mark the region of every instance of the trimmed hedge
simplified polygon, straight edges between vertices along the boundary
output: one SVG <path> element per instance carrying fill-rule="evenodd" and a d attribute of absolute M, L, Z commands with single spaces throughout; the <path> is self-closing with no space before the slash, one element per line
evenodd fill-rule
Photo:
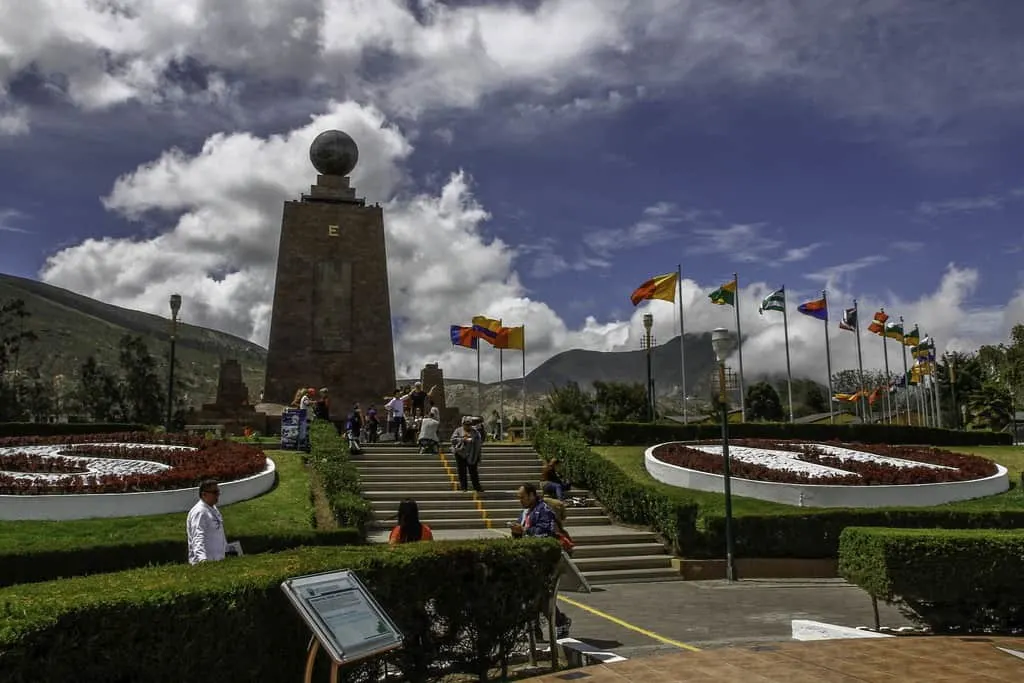
<path fill-rule="evenodd" d="M 800 508 L 740 498 L 734 500 L 733 530 L 736 556 L 752 558 L 834 558 L 838 555 L 840 534 L 848 526 L 868 526 L 926 528 L 1010 529 L 1024 526 L 1024 508 L 975 509 L 947 505 L 927 508 Z M 559 457 L 568 478 L 588 487 L 613 516 L 626 522 L 649 526 L 666 538 L 677 554 L 694 559 L 724 556 L 725 540 L 724 495 L 662 485 L 652 479 L 647 483 L 637 481 L 612 462 L 596 453 L 579 437 L 541 430 L 534 434 L 534 444 L 543 458 Z M 742 509 L 747 502 L 751 510 Z"/>
<path fill-rule="evenodd" d="M 593 451 L 579 438 L 539 429 L 533 436 L 534 446 L 544 459 L 558 458 L 568 480 L 585 484 L 614 516 L 622 522 L 652 527 L 666 537 L 676 553 L 681 554 L 699 546 L 701 542 L 697 532 L 698 504 L 692 501 L 667 496 L 634 480 L 617 467 Z"/>
<path fill-rule="evenodd" d="M 288 578 L 342 568 L 355 570 L 405 635 L 405 647 L 386 656 L 387 663 L 407 680 L 436 681 L 453 672 L 473 674 L 485 681 L 488 672 L 508 661 L 506 656 L 524 636 L 544 597 L 562 554 L 554 540 L 494 540 L 476 542 L 411 544 L 394 549 L 367 546 L 361 549 L 307 548 L 272 555 L 250 556 L 185 568 L 159 567 L 0 589 L 0 662 L 6 683 L 70 680 L 174 682 L 193 680 L 282 681 L 296 679 L 302 672 L 310 633 L 279 587 Z M 373 662 L 346 672 L 349 681 L 368 673 Z"/>
<path fill-rule="evenodd" d="M 900 603 L 916 620 L 925 624 L 938 633 L 990 632 L 1009 633 L 1024 631 L 1024 596 L 1019 589 L 1024 567 L 1024 531 L 960 530 L 917 530 L 882 528 L 847 528 L 840 537 L 839 570 L 844 578 L 864 589 L 875 598 Z"/>
<path fill-rule="evenodd" d="M 8 423 L 0 422 L 0 438 L 9 437 L 32 436 L 54 436 L 115 433 L 142 432 L 150 431 L 150 426 L 141 424 L 119 423 Z"/>
<path fill-rule="evenodd" d="M 0 586 L 49 581 L 53 579 L 119 571 L 151 565 L 170 564 L 182 565 L 186 560 L 185 513 L 155 516 L 61 521 L 0 521 Z M 223 508 L 229 540 L 240 540 L 246 555 L 279 551 L 305 545 L 349 545 L 362 543 L 365 537 L 356 529 L 318 530 L 314 528 L 309 482 L 298 454 L 272 453 L 278 467 L 276 486 L 267 494 Z"/>
<path fill-rule="evenodd" d="M 797 424 L 788 423 L 730 423 L 730 438 L 745 439 L 804 439 L 814 441 L 835 441 L 874 444 L 906 445 L 925 444 L 937 446 L 963 446 L 1012 445 L 1012 435 L 1008 433 L 984 431 L 963 431 L 911 426 L 876 424 Z M 609 422 L 604 430 L 602 442 L 611 445 L 651 445 L 672 441 L 692 441 L 721 438 L 721 427 L 718 423 L 679 425 L 623 422 Z"/>
<path fill-rule="evenodd" d="M 356 528 L 365 540 L 366 525 L 372 517 L 372 505 L 361 496 L 361 483 L 357 467 L 351 461 L 348 451 L 347 442 L 342 439 L 332 424 L 315 420 L 310 429 L 311 452 L 307 458 L 307 462 L 316 474 L 327 498 L 332 513 L 339 526 Z"/>

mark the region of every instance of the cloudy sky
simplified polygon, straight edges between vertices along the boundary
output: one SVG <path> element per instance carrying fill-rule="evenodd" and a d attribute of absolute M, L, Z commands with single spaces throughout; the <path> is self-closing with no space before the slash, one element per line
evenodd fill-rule
<path fill-rule="evenodd" d="M 352 178 L 361 195 L 385 205 L 399 375 L 439 360 L 449 376 L 472 376 L 476 354 L 449 346 L 447 327 L 481 313 L 526 324 L 529 368 L 565 348 L 638 349 L 643 312 L 653 311 L 659 340 L 679 329 L 675 306 L 660 301 L 632 308 L 628 294 L 644 280 L 682 265 L 687 332 L 731 324 L 732 309 L 709 305 L 706 293 L 739 272 L 747 372 L 783 366 L 780 316 L 758 316 L 757 303 L 768 290 L 786 284 L 792 306 L 827 289 L 836 312 L 857 297 L 865 319 L 879 306 L 934 335 L 941 350 L 1001 340 L 1024 315 L 1024 154 L 1024 4 L 1017 0 L 512 0 L 489 3 L 466 0 L 0 0 L 0 271 L 43 280 L 111 303 L 165 314 L 168 293 L 182 293 L 184 319 L 266 343 L 282 204 L 316 181 L 306 150 L 318 131 L 340 127 L 358 140 L 362 159 Z M 825 379 L 822 323 L 791 314 L 795 371 Z M 836 368 L 854 364 L 853 339 L 832 323 Z M 881 343 L 865 338 L 865 362 L 880 365 Z M 496 378 L 495 360 L 485 353 L 485 379 Z"/>

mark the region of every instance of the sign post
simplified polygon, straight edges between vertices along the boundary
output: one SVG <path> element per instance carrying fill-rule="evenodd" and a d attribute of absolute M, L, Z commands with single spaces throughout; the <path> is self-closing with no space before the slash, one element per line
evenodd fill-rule
<path fill-rule="evenodd" d="M 317 654 L 322 648 L 331 659 L 330 682 L 337 683 L 341 666 L 378 656 L 401 647 L 403 643 L 403 636 L 395 624 L 354 573 L 348 570 L 341 570 L 316 574 L 290 579 L 281 584 L 281 588 L 314 635 L 309 644 L 304 679 L 305 683 L 311 683 Z"/>
<path fill-rule="evenodd" d="M 301 409 L 287 409 L 282 412 L 281 421 L 281 441 L 280 448 L 283 450 L 298 450 L 302 447 L 306 439 L 308 428 L 306 411 Z"/>

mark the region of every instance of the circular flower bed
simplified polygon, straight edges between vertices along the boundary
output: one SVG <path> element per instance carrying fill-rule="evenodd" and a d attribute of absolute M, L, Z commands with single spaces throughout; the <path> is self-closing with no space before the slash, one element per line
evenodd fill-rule
<path fill-rule="evenodd" d="M 37 437 L 0 439 L 0 495 L 91 494 L 166 491 L 196 487 L 203 479 L 211 478 L 223 482 L 237 480 L 263 473 L 267 467 L 267 459 L 262 451 L 246 444 L 187 436 L 131 433 L 127 434 L 86 435 L 75 437 Z"/>
<path fill-rule="evenodd" d="M 969 481 L 993 476 L 998 473 L 998 465 L 981 457 L 922 447 L 854 444 L 845 445 L 772 440 L 738 439 L 730 441 L 730 470 L 733 477 L 755 481 L 804 484 L 868 486 L 877 485 L 905 485 Z M 724 468 L 720 440 L 663 444 L 652 449 L 651 456 L 664 463 L 711 474 L 723 474 Z"/>

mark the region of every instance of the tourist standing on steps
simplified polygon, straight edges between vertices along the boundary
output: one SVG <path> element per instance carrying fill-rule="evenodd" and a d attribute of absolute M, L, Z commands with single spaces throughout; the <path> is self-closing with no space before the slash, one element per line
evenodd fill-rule
<path fill-rule="evenodd" d="M 404 402 L 399 391 L 396 391 L 394 396 L 386 405 L 391 421 L 391 428 L 394 434 L 394 439 L 396 443 L 401 441 L 405 426 L 405 419 Z"/>
<path fill-rule="evenodd" d="M 218 483 L 213 480 L 205 480 L 199 486 L 199 500 L 190 510 L 187 519 L 188 562 L 193 565 L 203 562 L 223 560 L 226 556 L 227 544 L 222 515 L 217 507 L 220 491 Z"/>
<path fill-rule="evenodd" d="M 474 418 L 465 415 L 462 421 L 462 425 L 454 431 L 451 439 L 453 452 L 455 456 L 461 491 L 468 491 L 467 474 L 472 483 L 474 490 L 478 492 L 485 491 L 480 484 L 478 468 L 482 451 L 482 439 L 479 432 L 474 426 Z"/>

